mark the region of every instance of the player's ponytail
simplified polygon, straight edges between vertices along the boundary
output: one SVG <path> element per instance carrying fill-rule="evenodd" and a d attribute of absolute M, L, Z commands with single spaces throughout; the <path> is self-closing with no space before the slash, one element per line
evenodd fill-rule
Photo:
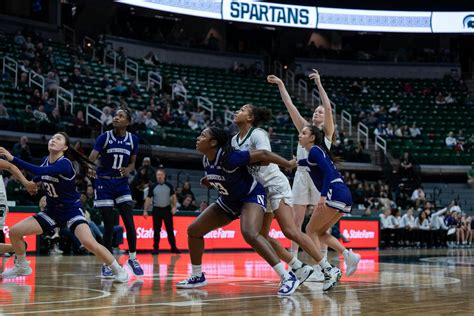
<path fill-rule="evenodd" d="M 81 167 L 82 168 L 87 171 L 89 169 L 95 169 L 96 165 L 85 156 L 79 152 L 74 148 L 71 146 L 70 139 L 67 133 L 63 132 L 56 133 L 62 135 L 65 139 L 65 144 L 68 148 L 64 153 L 65 157 L 71 160 L 72 161 L 76 161 Z"/>
<path fill-rule="evenodd" d="M 320 147 L 331 159 L 334 163 L 334 164 L 338 164 L 342 162 L 341 158 L 334 155 L 327 147 L 324 140 L 325 139 L 325 135 L 323 130 L 320 129 L 316 126 L 312 125 L 307 127 L 310 131 L 312 133 L 310 134 L 315 136 L 314 144 Z"/>

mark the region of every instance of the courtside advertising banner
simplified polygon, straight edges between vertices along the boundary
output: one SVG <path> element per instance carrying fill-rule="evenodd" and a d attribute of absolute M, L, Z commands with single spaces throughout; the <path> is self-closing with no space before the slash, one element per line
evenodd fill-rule
<path fill-rule="evenodd" d="M 9 212 L 8 216 L 7 216 L 5 224 L 3 228 L 4 234 L 5 232 L 6 243 L 10 243 L 10 236 L 9 231 L 12 226 L 17 223 L 27 218 L 36 214 L 37 213 L 29 212 Z M 37 242 L 36 244 L 37 236 L 32 235 L 34 236 L 27 236 L 23 238 L 27 242 L 28 246 L 27 252 L 32 252 L 37 250 Z"/>
<path fill-rule="evenodd" d="M 206 249 L 252 249 L 245 241 L 240 231 L 240 220 L 236 220 L 224 227 L 211 231 L 204 237 Z M 140 215 L 135 215 L 134 219 L 137 235 L 137 250 L 153 250 L 153 239 L 154 233 L 152 221 L 152 217 L 148 215 L 147 219 Z M 176 216 L 173 218 L 174 224 L 174 232 L 178 249 L 184 250 L 188 250 L 187 231 L 188 227 L 196 217 L 190 216 Z M 269 235 L 279 241 L 285 247 L 290 247 L 290 241 L 286 239 L 276 221 L 273 221 L 271 226 Z M 160 249 L 165 250 L 170 250 L 165 227 L 163 222 L 160 234 Z M 126 232 L 124 232 L 124 243 L 119 247 L 123 249 L 128 249 L 128 243 L 126 239 Z M 124 226 L 121 218 L 120 225 Z"/>
<path fill-rule="evenodd" d="M 379 248 L 379 220 L 347 220 L 341 219 L 339 229 L 341 234 L 345 236 L 349 241 L 348 243 L 343 243 L 344 246 L 348 248 Z"/>

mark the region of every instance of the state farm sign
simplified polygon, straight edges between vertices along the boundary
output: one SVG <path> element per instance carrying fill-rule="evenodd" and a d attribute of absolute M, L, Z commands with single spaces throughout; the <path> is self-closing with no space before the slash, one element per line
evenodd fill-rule
<path fill-rule="evenodd" d="M 240 220 L 236 220 L 224 227 L 212 231 L 204 236 L 205 244 L 205 249 L 249 249 L 251 248 L 245 241 L 240 231 Z M 137 235 L 137 250 L 149 250 L 153 249 L 153 244 L 154 232 L 153 228 L 152 217 L 148 216 L 146 220 L 142 215 L 135 215 L 134 218 Z M 182 250 L 188 250 L 187 237 L 187 229 L 196 217 L 182 216 L 174 216 L 174 231 L 177 247 Z M 290 241 L 286 239 L 276 221 L 273 221 L 271 226 L 269 235 L 279 241 L 285 247 L 290 247 Z M 170 246 L 167 239 L 168 236 L 163 223 L 160 233 L 160 249 L 165 250 L 169 250 Z M 125 237 L 124 242 L 119 248 L 128 249 L 128 243 Z M 125 226 L 120 218 L 120 225 Z M 124 237 L 127 235 L 124 231 Z"/>
<path fill-rule="evenodd" d="M 340 233 L 351 241 L 348 243 L 343 243 L 345 247 L 352 248 L 379 248 L 379 221 L 375 220 L 372 221 L 368 220 L 348 220 L 340 219 Z"/>

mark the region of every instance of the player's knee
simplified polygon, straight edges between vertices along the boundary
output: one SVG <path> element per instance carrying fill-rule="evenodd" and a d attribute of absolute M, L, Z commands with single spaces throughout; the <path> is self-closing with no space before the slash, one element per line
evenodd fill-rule
<path fill-rule="evenodd" d="M 197 225 L 194 225 L 192 224 L 188 226 L 187 231 L 188 237 L 193 238 L 199 238 L 203 237 L 201 231 Z"/>
<path fill-rule="evenodd" d="M 296 228 L 292 227 L 294 228 L 282 228 L 282 231 L 285 236 L 289 239 L 294 241 L 298 239 L 299 237 L 299 233 Z"/>
<path fill-rule="evenodd" d="M 251 245 L 255 244 L 259 235 L 259 233 L 257 230 L 249 229 L 242 229 L 242 234 L 246 242 Z"/>

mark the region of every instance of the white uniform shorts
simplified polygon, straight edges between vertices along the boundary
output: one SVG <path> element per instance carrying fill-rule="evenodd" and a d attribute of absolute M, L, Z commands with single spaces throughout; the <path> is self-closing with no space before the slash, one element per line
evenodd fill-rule
<path fill-rule="evenodd" d="M 296 205 L 316 205 L 320 197 L 320 193 L 315 186 L 310 176 L 309 172 L 302 170 L 298 169 L 295 173 L 292 190 L 293 198 L 293 203 Z"/>
<path fill-rule="evenodd" d="M 272 212 L 278 209 L 281 201 L 290 206 L 292 206 L 293 201 L 291 187 L 287 178 L 284 174 L 280 172 L 274 177 L 273 177 L 266 183 L 265 190 L 267 194 L 267 200 L 268 200 L 266 212 Z"/>

